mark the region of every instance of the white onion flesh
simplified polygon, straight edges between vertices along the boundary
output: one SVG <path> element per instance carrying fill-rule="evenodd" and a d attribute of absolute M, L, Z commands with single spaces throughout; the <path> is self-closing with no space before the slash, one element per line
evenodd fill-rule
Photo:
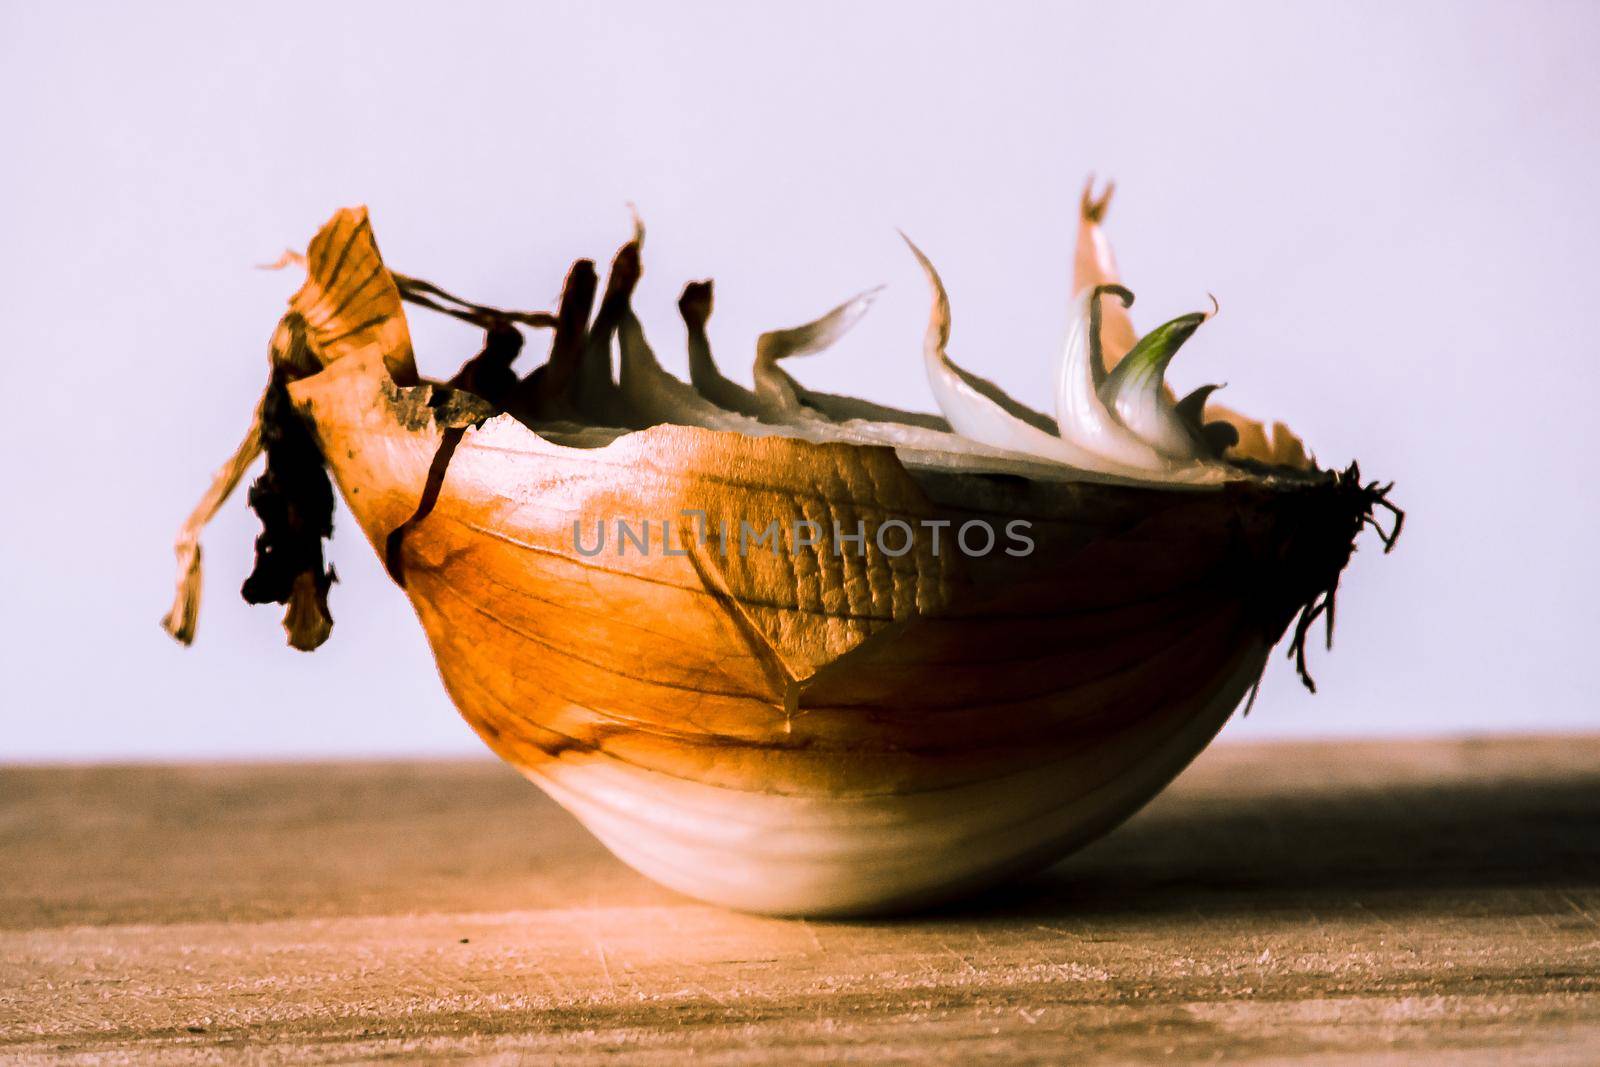
<path fill-rule="evenodd" d="M 1151 331 L 1119 362 L 1099 388 L 1098 393 L 1105 405 L 1124 426 L 1165 456 L 1178 461 L 1197 461 L 1203 453 L 1197 432 L 1198 422 L 1192 426 L 1180 412 L 1165 383 L 1165 370 L 1178 349 L 1207 317 L 1196 313 L 1175 319 Z"/>
<path fill-rule="evenodd" d="M 834 343 L 863 316 L 880 290 L 865 291 L 811 323 L 760 335 L 753 367 L 754 391 L 738 385 L 717 372 L 704 327 L 710 303 L 692 313 L 686 309 L 693 385 L 662 369 L 631 310 L 622 314 L 615 333 L 620 352 L 615 421 L 637 427 L 669 423 L 756 436 L 791 436 L 811 441 L 892 446 L 908 465 L 944 469 L 1003 472 L 1050 480 L 1212 483 L 1229 477 L 1223 465 L 1207 461 L 1199 434 L 1165 390 L 1164 372 L 1175 350 L 1197 325 L 1189 315 L 1152 332 L 1108 375 L 1100 368 L 1098 339 L 1093 336 L 1095 290 L 1085 291 L 1075 301 L 1075 316 L 1055 371 L 1056 415 L 1054 422 L 1005 395 L 999 388 L 957 366 L 947 355 L 951 304 L 932 261 L 907 239 L 932 288 L 933 302 L 924 343 L 924 366 L 933 394 L 951 429 L 942 429 L 939 421 L 857 401 L 829 408 L 818 402 L 778 364 L 786 358 L 820 352 Z M 572 428 L 551 426 L 552 437 L 568 437 Z M 592 433 L 583 433 L 584 445 L 597 440 Z M 859 411 L 876 418 L 848 418 Z"/>
<path fill-rule="evenodd" d="M 1054 461 L 1093 470 L 1104 466 L 1094 454 L 1074 448 L 1070 443 L 1009 412 L 1002 405 L 978 389 L 950 360 L 946 351 L 949 335 L 950 307 L 947 293 L 934 265 L 908 237 L 907 243 L 925 272 L 933 292 L 933 303 L 924 343 L 925 368 L 935 399 L 956 433 L 991 447 L 1030 454 Z"/>
<path fill-rule="evenodd" d="M 862 318 L 880 291 L 879 287 L 862 293 L 831 310 L 819 319 L 795 328 L 765 332 L 758 338 L 753 371 L 756 397 L 776 416 L 788 416 L 805 409 L 801 399 L 803 391 L 777 363 L 783 359 L 817 353 L 831 346 Z"/>
<path fill-rule="evenodd" d="M 1057 368 L 1056 379 L 1056 415 L 1059 432 L 1077 448 L 1117 467 L 1161 475 L 1172 474 L 1194 455 L 1175 460 L 1164 455 L 1151 443 L 1122 423 L 1100 398 L 1098 391 L 1099 348 L 1093 332 L 1094 303 L 1099 297 L 1096 290 L 1087 290 L 1074 300 L 1074 315 Z"/>
<path fill-rule="evenodd" d="M 927 256 L 907 239 L 932 288 L 934 300 L 924 344 L 924 365 L 934 397 L 957 433 L 993 447 L 1028 454 L 1081 471 L 1123 479 L 1193 482 L 1213 480 L 1217 473 L 1167 458 L 1120 423 L 1096 396 L 1087 302 L 1080 300 L 1081 322 L 1075 322 L 1057 370 L 1058 411 L 1054 435 L 1016 412 L 1023 406 L 976 386 L 974 377 L 955 365 L 946 352 L 950 327 L 949 299 L 939 274 Z"/>

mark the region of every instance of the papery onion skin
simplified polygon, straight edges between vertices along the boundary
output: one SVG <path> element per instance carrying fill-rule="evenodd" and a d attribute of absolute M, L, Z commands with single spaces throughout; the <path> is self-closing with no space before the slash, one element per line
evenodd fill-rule
<path fill-rule="evenodd" d="M 724 410 L 758 419 L 764 409 L 754 393 L 725 377 L 714 360 L 706 326 L 713 307 L 713 284 L 708 280 L 691 283 L 685 287 L 678 304 L 686 329 L 691 384 L 702 397 Z"/>

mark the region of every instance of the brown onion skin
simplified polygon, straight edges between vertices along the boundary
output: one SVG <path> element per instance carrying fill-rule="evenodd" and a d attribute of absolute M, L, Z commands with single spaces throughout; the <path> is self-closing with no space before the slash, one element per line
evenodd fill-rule
<path fill-rule="evenodd" d="M 935 480 L 938 503 L 890 449 L 662 426 L 625 435 L 603 448 L 565 448 L 505 416 L 465 430 L 431 512 L 405 536 L 405 583 L 451 693 L 466 719 L 507 759 L 523 767 L 554 759 L 610 759 L 727 788 L 797 795 L 926 791 L 1065 760 L 1089 789 L 1148 741 L 1172 730 L 1235 669 L 1241 650 L 1277 640 L 1298 608 L 1348 557 L 1349 539 L 1309 536 L 1305 523 L 1326 513 L 1331 481 L 1244 480 L 1218 488 L 1176 491 L 1114 485 L 1029 483 L 1017 478 L 976 486 L 958 506 L 960 474 Z M 353 513 L 380 552 L 393 528 L 410 518 L 442 433 L 430 386 L 394 386 L 374 349 L 349 357 L 292 387 Z M 923 537 L 909 554 L 891 558 L 869 536 L 859 557 L 853 544 L 741 555 L 680 539 L 674 550 L 585 557 L 574 546 L 573 525 L 671 519 L 703 512 L 713 526 L 805 520 L 874 530 L 884 520 L 1029 521 L 1032 555 L 934 553 Z"/>

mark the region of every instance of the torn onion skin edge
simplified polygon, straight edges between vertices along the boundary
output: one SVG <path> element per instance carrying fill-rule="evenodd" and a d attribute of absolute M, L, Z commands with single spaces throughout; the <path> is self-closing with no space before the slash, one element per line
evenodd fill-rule
<path fill-rule="evenodd" d="M 335 488 L 416 612 L 451 700 L 488 745 L 584 822 L 617 856 L 664 884 L 707 901 L 766 914 L 842 916 L 903 912 L 966 895 L 1052 862 L 1124 820 L 1173 778 L 1256 689 L 1272 648 L 1282 639 L 1308 689 L 1307 640 L 1319 621 L 1331 636 L 1339 580 L 1365 527 L 1391 550 L 1404 523 L 1389 486 L 1364 479 L 1357 465 L 1321 470 L 1289 430 L 1215 407 L 1209 386 L 1175 400 L 1162 377 L 1179 343 L 1203 360 L 1199 311 L 1137 336 L 1103 229 L 1109 197 L 1086 196 L 1080 215 L 1078 329 L 1058 356 L 1081 377 L 1052 420 L 951 360 L 950 301 L 928 257 L 912 246 L 935 295 L 926 335 L 906 345 L 907 374 L 932 373 L 940 417 L 809 391 L 778 359 L 821 350 L 866 308 L 861 297 L 804 326 L 764 333 L 748 389 L 718 371 L 707 332 L 712 284 L 692 284 L 680 300 L 691 381 L 664 370 L 629 303 L 643 276 L 639 230 L 600 273 L 580 259 L 550 310 L 520 311 L 485 306 L 383 266 L 364 209 L 341 210 L 299 259 L 308 276 L 274 338 L 272 375 L 253 426 L 179 535 L 180 591 L 166 625 L 178 638 L 192 637 L 199 600 L 198 531 L 260 449 L 269 460 L 250 497 L 264 524 L 247 598 L 286 605 L 291 644 L 309 648 L 327 638 L 330 569 L 322 558 Z M 404 304 L 448 314 L 483 329 L 482 347 L 446 382 L 416 374 Z M 922 537 L 895 553 L 870 532 L 897 521 L 952 538 L 976 517 L 1027 524 L 1030 552 L 938 552 Z M 868 530 L 858 550 L 833 540 L 730 553 L 741 521 Z M 621 518 L 656 522 L 649 550 L 584 552 L 574 531 Z M 550 359 L 526 371 L 531 338 L 552 329 Z"/>
<path fill-rule="evenodd" d="M 322 457 L 311 431 L 288 397 L 286 370 L 276 367 L 261 406 L 261 432 L 267 467 L 249 488 L 248 501 L 264 527 L 255 542 L 255 564 L 240 591 L 247 604 L 287 604 L 284 624 L 291 647 L 310 652 L 327 640 L 334 624 L 327 602 L 328 589 L 337 578 L 332 568 L 324 566 L 322 542 L 332 536 L 333 492 Z"/>

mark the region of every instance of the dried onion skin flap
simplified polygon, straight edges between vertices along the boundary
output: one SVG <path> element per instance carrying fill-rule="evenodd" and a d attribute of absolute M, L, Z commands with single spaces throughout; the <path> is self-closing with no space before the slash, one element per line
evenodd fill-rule
<path fill-rule="evenodd" d="M 923 447 L 959 439 L 925 424 L 832 418 L 820 407 L 791 425 L 760 422 L 763 408 L 736 409 L 752 392 L 715 380 L 705 333 L 710 287 L 684 293 L 693 384 L 672 379 L 658 364 L 626 299 L 639 277 L 637 240 L 619 253 L 586 336 L 561 340 L 570 371 L 540 377 L 533 410 L 471 394 L 466 371 L 450 383 L 406 380 L 411 348 L 403 321 L 370 326 L 360 348 L 320 342 L 319 367 L 284 386 L 364 535 L 404 585 L 455 705 L 488 745 L 572 811 L 621 858 L 663 883 L 709 901 L 775 914 L 844 915 L 903 910 L 970 892 L 1056 859 L 1132 814 L 1200 751 L 1258 680 L 1269 651 L 1298 617 L 1292 653 L 1302 657 L 1309 624 L 1326 613 L 1361 526 L 1376 523 L 1387 491 L 1349 472 L 1242 469 L 1201 485 L 1094 476 L 1036 457 L 1014 465 L 992 450 Z M 1014 550 L 969 551 L 968 534 L 981 526 Z M 899 424 L 921 445 L 861 441 L 863 425 L 888 438 Z M 611 375 L 613 340 L 622 345 L 621 382 Z M 317 338 L 338 337 L 340 324 L 319 320 Z M 311 258 L 312 285 L 332 268 Z"/>

